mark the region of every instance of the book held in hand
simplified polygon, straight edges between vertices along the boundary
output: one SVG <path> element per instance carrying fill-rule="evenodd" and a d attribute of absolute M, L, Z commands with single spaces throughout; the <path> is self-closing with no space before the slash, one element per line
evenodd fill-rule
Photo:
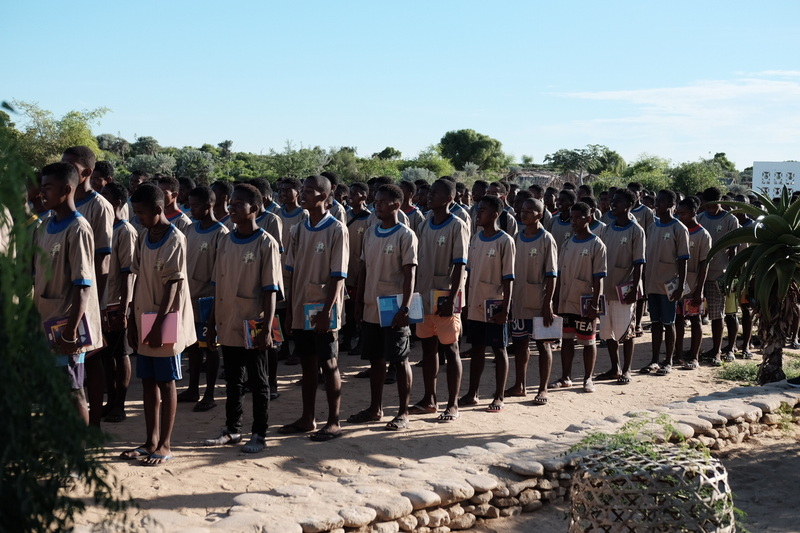
<path fill-rule="evenodd" d="M 256 349 L 256 339 L 263 329 L 263 320 L 243 320 L 244 331 L 245 347 L 247 349 Z M 272 324 L 272 334 L 273 346 L 277 348 L 282 344 L 284 340 L 278 316 L 274 316 Z"/>
<path fill-rule="evenodd" d="M 121 304 L 113 304 L 108 306 L 103 310 L 101 311 L 102 327 L 104 331 L 113 331 L 114 324 L 119 320 L 122 313 L 123 312 Z"/>
<path fill-rule="evenodd" d="M 533 338 L 536 340 L 544 340 L 561 339 L 563 332 L 563 318 L 554 314 L 552 324 L 549 326 L 544 326 L 544 322 L 543 317 L 533 317 Z"/>
<path fill-rule="evenodd" d="M 701 300 L 701 304 L 697 305 L 692 304 L 692 298 L 685 298 L 683 305 L 683 316 L 698 316 L 703 314 L 705 310 L 704 300 Z"/>
<path fill-rule="evenodd" d="M 433 289 L 431 292 L 431 302 L 432 314 L 438 314 L 439 306 L 444 303 L 450 294 L 450 290 L 443 290 Z M 462 313 L 462 291 L 459 289 L 453 302 L 453 313 Z"/>
<path fill-rule="evenodd" d="M 632 280 L 629 280 L 616 285 L 617 295 L 620 302 L 624 302 L 624 300 L 629 293 L 634 289 L 634 284 Z M 643 298 L 643 293 L 641 283 L 640 283 L 635 286 L 636 294 L 636 300 Z"/>
<path fill-rule="evenodd" d="M 503 299 L 488 299 L 484 301 L 485 316 L 486 322 L 489 322 L 495 314 L 501 310 L 503 306 Z"/>
<path fill-rule="evenodd" d="M 588 317 L 589 306 L 591 305 L 594 298 L 593 295 L 585 295 L 581 297 L 581 317 Z M 604 295 L 600 295 L 597 308 L 597 316 L 604 316 L 606 313 L 606 303 Z"/>
<path fill-rule="evenodd" d="M 162 323 L 161 334 L 162 332 L 162 344 L 174 344 L 178 342 L 179 332 L 179 319 L 177 311 L 174 311 L 166 314 Z M 145 339 L 152 329 L 158 313 L 154 312 L 143 313 L 141 319 L 141 338 L 140 342 L 144 344 Z"/>
<path fill-rule="evenodd" d="M 325 303 L 319 302 L 321 303 L 307 303 L 303 305 L 304 315 L 304 330 L 313 330 L 314 326 L 311 322 L 311 318 L 313 317 L 324 307 Z M 338 319 L 337 304 L 334 303 L 331 309 L 329 330 L 334 330 L 338 328 Z"/>
<path fill-rule="evenodd" d="M 395 295 L 377 296 L 377 302 L 381 327 L 387 327 L 391 326 L 395 316 L 399 311 L 402 304 L 403 296 L 402 294 Z M 423 321 L 424 317 L 421 295 L 413 292 L 409 309 L 409 324 L 420 323 Z"/>
<path fill-rule="evenodd" d="M 69 319 L 70 318 L 65 316 L 48 320 L 43 323 L 43 325 L 50 347 L 57 352 L 61 352 L 57 345 L 57 339 L 61 338 L 61 334 Z M 91 345 L 93 344 L 93 337 L 87 322 L 86 315 L 84 314 L 78 324 L 75 347 L 78 348 Z"/>
<path fill-rule="evenodd" d="M 679 288 L 679 277 L 674 277 L 664 284 L 665 290 L 668 297 L 672 295 L 675 290 Z M 685 280 L 681 297 L 687 296 L 691 291 Z"/>

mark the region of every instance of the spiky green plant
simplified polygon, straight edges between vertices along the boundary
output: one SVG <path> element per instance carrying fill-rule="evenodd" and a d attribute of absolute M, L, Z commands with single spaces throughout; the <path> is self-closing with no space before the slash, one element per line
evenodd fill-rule
<path fill-rule="evenodd" d="M 708 258 L 733 246 L 748 244 L 729 263 L 724 279 L 727 289 L 736 293 L 738 298 L 746 291 L 758 324 L 759 336 L 762 340 L 763 360 L 759 366 L 758 383 L 763 384 L 785 379 L 782 357 L 785 340 L 790 334 L 793 321 L 797 317 L 800 300 L 800 220 L 800 202 L 792 202 L 788 189 L 784 186 L 777 203 L 758 191 L 752 191 L 762 204 L 762 208 L 738 202 L 718 202 L 732 208 L 731 214 L 744 213 L 756 220 L 754 224 L 731 232 L 718 240 L 709 252 Z"/>

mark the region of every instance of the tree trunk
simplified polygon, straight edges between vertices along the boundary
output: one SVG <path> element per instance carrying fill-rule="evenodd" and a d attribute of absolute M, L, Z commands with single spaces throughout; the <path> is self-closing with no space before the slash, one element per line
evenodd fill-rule
<path fill-rule="evenodd" d="M 763 355 L 762 361 L 759 366 L 757 378 L 759 385 L 785 380 L 786 376 L 782 368 L 783 347 L 791 332 L 794 319 L 798 312 L 797 307 L 797 295 L 795 290 L 791 289 L 784 299 L 776 305 L 772 304 L 771 315 L 776 318 L 769 320 L 763 315 L 763 308 L 755 301 L 753 307 L 754 314 L 758 319 L 758 330 L 762 343 L 761 347 Z"/>

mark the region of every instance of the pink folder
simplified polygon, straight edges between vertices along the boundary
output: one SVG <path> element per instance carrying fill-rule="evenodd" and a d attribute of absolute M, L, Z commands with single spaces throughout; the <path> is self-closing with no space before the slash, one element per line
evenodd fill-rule
<path fill-rule="evenodd" d="M 179 328 L 178 313 L 173 311 L 166 315 L 162 324 L 162 344 L 175 344 L 178 340 L 178 330 Z M 151 330 L 153 326 L 157 313 L 143 313 L 141 321 L 141 342 L 144 343 L 144 340 Z"/>

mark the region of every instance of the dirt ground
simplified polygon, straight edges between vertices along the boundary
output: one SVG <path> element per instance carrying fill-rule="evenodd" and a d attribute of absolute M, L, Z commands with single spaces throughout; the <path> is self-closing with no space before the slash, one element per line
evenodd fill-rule
<path fill-rule="evenodd" d="M 704 366 L 694 371 L 675 370 L 667 376 L 635 375 L 631 385 L 619 385 L 614 382 L 598 382 L 595 394 L 584 393 L 580 385 L 584 370 L 578 350 L 572 378 L 578 383 L 570 389 L 551 391 L 548 406 L 531 405 L 538 381 L 538 356 L 534 350 L 528 374 L 528 397 L 506 399 L 506 408 L 498 414 L 484 412 L 493 392 L 495 367 L 489 355 L 481 383 L 479 406 L 463 409 L 461 419 L 447 425 L 436 421 L 435 415 L 413 416 L 410 429 L 391 433 L 383 427 L 397 409 L 397 386 L 384 387 L 384 423 L 357 425 L 343 423 L 344 436 L 327 443 L 314 443 L 304 436 L 281 436 L 275 429 L 298 418 L 301 408 L 298 366 L 279 365 L 279 399 L 271 403 L 268 448 L 264 453 L 254 455 L 242 454 L 239 446 L 212 448 L 202 446 L 203 439 L 216 436 L 225 422 L 224 383 L 217 384 L 218 407 L 203 413 L 192 412 L 192 404 L 179 404 L 173 440 L 174 459 L 162 467 L 143 467 L 136 462 L 115 459 L 120 452 L 143 443 L 144 431 L 140 385 L 134 378 L 129 397 L 128 419 L 119 424 L 105 424 L 104 428 L 112 437 L 107 446 L 108 454 L 104 460 L 125 491 L 140 506 L 139 514 L 149 509 L 171 509 L 186 515 L 204 516 L 211 522 L 225 514 L 236 494 L 267 490 L 284 484 L 301 484 L 369 471 L 370 467 L 396 466 L 427 457 L 445 454 L 454 448 L 560 431 L 572 424 L 729 389 L 737 384 L 718 379 L 714 368 Z M 800 531 L 800 521 L 796 520 L 800 492 L 792 489 L 800 471 L 800 461 L 784 461 L 787 456 L 797 460 L 800 445 L 795 434 L 791 439 L 777 440 L 766 438 L 725 453 L 737 506 L 747 512 L 750 531 Z M 529 516 L 488 522 L 477 526 L 476 532 L 501 532 L 566 531 L 565 506 L 548 508 Z M 369 380 L 353 377 L 367 365 L 358 356 L 341 355 L 340 362 L 343 377 L 342 420 L 368 405 Z M 649 362 L 651 349 L 649 334 L 637 340 L 633 369 L 641 368 Z M 317 422 L 321 425 L 328 414 L 322 387 L 317 395 Z M 422 397 L 421 367 L 414 367 L 413 402 Z M 597 374 L 609 368 L 607 351 L 599 348 Z M 445 376 L 443 368 L 438 383 L 440 409 L 446 397 Z M 252 410 L 248 395 L 245 402 L 245 428 L 249 428 Z M 560 352 L 555 351 L 552 377 L 560 376 Z M 462 393 L 467 389 L 469 359 L 465 359 Z M 412 352 L 411 360 L 417 362 L 421 356 L 419 342 Z M 509 384 L 515 377 L 513 355 L 510 359 Z M 84 523 L 98 519 L 91 511 L 80 520 Z M 186 387 L 186 377 L 179 385 L 179 391 Z M 707 337 L 703 348 L 707 350 L 710 341 Z"/>

